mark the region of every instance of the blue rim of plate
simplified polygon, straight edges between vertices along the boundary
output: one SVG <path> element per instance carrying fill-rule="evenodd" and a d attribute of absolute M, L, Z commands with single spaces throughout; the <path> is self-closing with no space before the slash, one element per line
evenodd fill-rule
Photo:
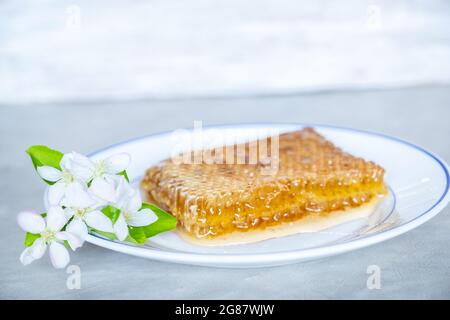
<path fill-rule="evenodd" d="M 335 244 L 325 245 L 314 248 L 303 249 L 286 252 L 281 252 L 257 254 L 234 254 L 230 255 L 218 254 L 209 254 L 195 253 L 180 251 L 165 251 L 166 255 L 173 255 L 191 257 L 195 256 L 208 257 L 218 259 L 226 257 L 238 257 L 241 259 L 246 256 L 252 258 L 259 257 L 263 258 L 269 256 L 273 258 L 279 256 L 286 254 L 291 254 L 297 252 L 305 252 L 328 248 L 329 249 L 336 247 L 344 246 L 351 242 L 356 243 L 365 241 L 370 243 L 366 245 L 356 246 L 356 249 L 382 242 L 409 231 L 414 228 L 408 228 L 403 232 L 399 232 L 391 237 L 386 237 L 380 241 L 370 242 L 372 240 L 397 229 L 408 227 L 421 218 L 432 211 L 443 203 L 443 209 L 450 201 L 449 193 L 450 187 L 450 173 L 447 164 L 433 153 L 411 142 L 396 137 L 381 133 L 361 129 L 357 129 L 325 124 L 299 123 L 287 123 L 289 122 L 275 123 L 265 122 L 263 123 L 248 123 L 222 124 L 203 126 L 207 129 L 214 128 L 230 128 L 259 126 L 259 127 L 282 126 L 290 126 L 334 129 L 343 131 L 360 133 L 373 136 L 380 137 L 403 144 L 421 152 L 437 162 L 444 172 L 446 179 L 446 185 L 443 193 L 437 202 L 424 212 L 406 223 L 376 234 L 370 235 L 347 242 Z M 173 132 L 173 129 L 161 132 L 145 135 L 133 138 L 107 146 L 87 155 L 91 157 L 108 150 L 114 148 L 130 143 L 158 136 L 163 136 Z M 148 247 L 136 247 L 129 243 L 113 241 L 91 234 L 89 235 L 93 237 L 108 242 L 148 251 L 152 249 Z M 192 128 L 184 128 L 187 130 L 192 130 Z M 349 250 L 343 250 L 339 252 L 345 252 Z M 447 198 L 446 203 L 442 202 Z"/>

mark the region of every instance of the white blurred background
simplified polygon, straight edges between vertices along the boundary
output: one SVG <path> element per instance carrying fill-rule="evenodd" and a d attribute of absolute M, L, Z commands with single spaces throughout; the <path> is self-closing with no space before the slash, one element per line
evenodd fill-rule
<path fill-rule="evenodd" d="M 0 104 L 51 103 L 69 101 L 107 101 L 155 98 L 289 94 L 322 90 L 389 88 L 450 83 L 450 0 L 399 0 L 395 1 L 337 0 L 300 1 L 296 0 L 58 0 L 0 0 Z"/>

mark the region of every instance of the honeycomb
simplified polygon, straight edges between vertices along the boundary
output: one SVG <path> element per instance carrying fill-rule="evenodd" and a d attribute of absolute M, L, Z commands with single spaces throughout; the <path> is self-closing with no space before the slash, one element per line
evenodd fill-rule
<path fill-rule="evenodd" d="M 384 178 L 385 170 L 379 165 L 345 153 L 311 128 L 307 128 L 299 131 L 287 133 L 279 136 L 279 153 L 272 158 L 280 160 L 277 171 L 269 175 L 263 169 L 268 166 L 267 159 L 260 158 L 256 162 L 249 164 L 251 142 L 233 146 L 235 160 L 240 157 L 244 164 L 207 164 L 204 160 L 196 164 L 180 164 L 171 160 L 167 160 L 147 170 L 141 186 L 149 200 L 174 215 L 178 221 L 178 228 L 187 235 L 200 239 L 218 237 L 236 232 L 244 233 L 248 231 L 259 230 L 298 221 L 307 216 L 325 216 L 331 213 L 360 207 L 387 193 Z M 227 147 L 207 151 L 213 155 L 226 154 L 231 149 Z M 268 150 L 274 140 L 269 138 Z M 195 156 L 193 151 L 191 157 Z"/>

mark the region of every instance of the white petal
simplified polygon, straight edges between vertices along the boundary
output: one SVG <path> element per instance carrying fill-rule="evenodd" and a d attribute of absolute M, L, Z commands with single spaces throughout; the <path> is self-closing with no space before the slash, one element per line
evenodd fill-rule
<path fill-rule="evenodd" d="M 70 171 L 73 175 L 75 177 L 81 181 L 86 182 L 87 182 L 91 180 L 93 176 L 94 170 L 93 166 L 85 166 L 85 165 L 74 162 Z"/>
<path fill-rule="evenodd" d="M 64 211 L 61 207 L 56 207 L 54 206 L 49 209 L 47 213 L 46 219 L 47 223 L 47 228 L 55 232 L 60 231 L 64 226 L 67 222 L 67 218 Z"/>
<path fill-rule="evenodd" d="M 116 193 L 116 203 L 117 207 L 125 209 L 129 210 L 128 209 L 128 205 L 130 197 L 134 194 L 135 191 L 125 179 L 124 177 L 120 176 L 115 176 L 116 178 L 116 186 L 117 184 Z"/>
<path fill-rule="evenodd" d="M 126 239 L 128 235 L 128 227 L 126 222 L 122 214 L 121 213 L 118 219 L 114 225 L 114 232 L 119 240 L 122 241 Z"/>
<path fill-rule="evenodd" d="M 34 212 L 26 211 L 18 214 L 17 219 L 18 224 L 24 231 L 29 232 L 33 234 L 38 234 L 42 232 L 45 228 L 46 226 L 45 220 L 38 214 Z"/>
<path fill-rule="evenodd" d="M 109 202 L 115 202 L 116 200 L 116 191 L 114 185 L 111 184 L 105 181 L 105 180 L 101 178 L 97 178 L 92 181 L 89 191 L 94 195 L 102 200 Z"/>
<path fill-rule="evenodd" d="M 30 248 L 32 249 L 32 255 L 35 260 L 39 259 L 45 254 L 47 246 L 43 240 L 42 238 L 39 238 L 35 240 L 33 244 Z"/>
<path fill-rule="evenodd" d="M 73 209 L 69 208 L 65 208 L 64 211 L 65 215 L 68 221 L 71 217 L 73 217 L 74 216 L 76 211 Z"/>
<path fill-rule="evenodd" d="M 20 257 L 20 260 L 23 265 L 28 265 L 34 261 L 41 258 L 45 253 L 46 249 L 46 246 L 40 237 L 39 239 L 36 239 L 32 246 L 25 249 L 22 253 Z"/>
<path fill-rule="evenodd" d="M 55 206 L 60 205 L 61 201 L 63 198 L 65 194 L 66 186 L 64 183 L 56 183 L 53 185 L 49 186 L 47 194 L 47 199 L 49 207 L 50 206 Z"/>
<path fill-rule="evenodd" d="M 92 210 L 100 210 L 109 205 L 110 203 L 102 199 L 97 197 L 91 193 L 90 194 L 90 195 L 95 202 L 90 208 Z"/>
<path fill-rule="evenodd" d="M 42 178 L 47 181 L 54 182 L 58 181 L 62 178 L 62 174 L 61 171 L 55 168 L 48 166 L 40 166 L 42 167 L 37 167 L 37 171 L 38 173 L 41 177 Z"/>
<path fill-rule="evenodd" d="M 88 226 L 97 230 L 105 232 L 113 232 L 113 228 L 111 220 L 101 212 L 97 210 L 87 213 L 86 216 L 85 221 Z"/>
<path fill-rule="evenodd" d="M 88 182 L 92 179 L 93 175 L 93 172 L 83 167 L 74 165 L 72 170 L 71 172 L 74 177 L 80 181 L 87 183 Z"/>
<path fill-rule="evenodd" d="M 152 210 L 148 209 L 144 209 L 142 210 L 137 212 L 131 213 L 130 214 L 128 219 L 126 220 L 128 225 L 135 227 L 140 227 L 147 226 L 157 221 L 159 219 L 156 215 Z"/>
<path fill-rule="evenodd" d="M 49 252 L 51 261 L 54 267 L 59 269 L 64 268 L 69 264 L 70 260 L 70 258 L 68 250 L 61 244 L 56 242 L 52 242 L 49 247 Z"/>
<path fill-rule="evenodd" d="M 78 218 L 74 218 L 68 225 L 66 229 L 66 231 L 71 233 L 75 235 L 83 241 L 85 240 L 88 234 L 88 229 L 85 223 L 85 222 Z"/>
<path fill-rule="evenodd" d="M 108 173 L 116 174 L 125 170 L 126 170 L 129 165 L 131 161 L 131 158 L 129 154 L 125 153 L 121 153 L 109 157 L 104 160 L 107 174 Z"/>
<path fill-rule="evenodd" d="M 71 153 L 67 153 L 69 154 L 64 154 L 60 162 L 60 167 L 64 170 L 69 170 L 71 169 L 71 165 L 74 155 Z"/>
<path fill-rule="evenodd" d="M 35 260 L 32 255 L 32 249 L 31 247 L 27 247 L 22 253 L 20 257 L 20 259 L 21 263 L 25 266 L 30 264 Z"/>
<path fill-rule="evenodd" d="M 134 190 L 134 194 L 133 195 L 129 200 L 127 208 L 130 212 L 137 212 L 142 206 L 142 199 L 139 191 L 138 190 Z"/>
<path fill-rule="evenodd" d="M 92 177 L 94 170 L 94 165 L 92 161 L 88 158 L 76 152 L 72 152 L 72 153 L 64 155 L 64 156 L 61 162 L 61 167 L 67 170 L 76 178 L 83 182 L 88 182 Z"/>
<path fill-rule="evenodd" d="M 89 158 L 81 154 L 76 152 L 72 152 L 72 157 L 73 155 L 72 161 L 73 163 L 77 163 L 79 165 L 91 168 L 92 170 L 95 165 Z"/>
<path fill-rule="evenodd" d="M 96 203 L 95 202 L 82 185 L 77 182 L 69 184 L 66 188 L 66 196 L 64 201 L 64 205 L 68 207 L 79 208 L 88 208 Z"/>
<path fill-rule="evenodd" d="M 71 233 L 72 232 L 63 231 L 65 232 L 59 232 L 56 234 L 56 238 L 60 240 L 64 240 L 67 241 L 72 250 L 74 251 L 82 246 L 84 242 L 81 238 L 76 235 Z"/>

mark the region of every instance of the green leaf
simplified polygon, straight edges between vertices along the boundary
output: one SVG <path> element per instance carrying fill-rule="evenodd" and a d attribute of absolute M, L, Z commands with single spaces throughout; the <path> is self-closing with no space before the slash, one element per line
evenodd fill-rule
<path fill-rule="evenodd" d="M 135 244 L 142 244 L 146 241 L 142 242 L 138 242 L 133 238 L 130 236 L 129 236 L 124 240 L 127 242 L 129 242 Z"/>
<path fill-rule="evenodd" d="M 121 211 L 119 209 L 112 206 L 108 206 L 103 209 L 100 211 L 104 214 L 111 220 L 113 224 L 115 224 L 120 215 Z"/>
<path fill-rule="evenodd" d="M 24 243 L 25 247 L 29 247 L 33 245 L 36 240 L 42 236 L 39 234 L 34 234 L 27 232 L 25 236 L 25 240 Z"/>
<path fill-rule="evenodd" d="M 125 180 L 128 182 L 129 182 L 129 178 L 126 170 L 123 171 L 116 174 L 119 175 L 124 176 Z"/>
<path fill-rule="evenodd" d="M 35 168 L 43 166 L 49 166 L 61 170 L 60 165 L 61 160 L 63 156 L 61 152 L 51 149 L 45 146 L 39 145 L 29 147 L 26 152 L 28 153 L 31 158 L 33 164 Z M 55 182 L 48 181 L 43 179 L 46 183 L 51 185 Z"/>
<path fill-rule="evenodd" d="M 171 215 L 165 211 L 153 204 L 143 203 L 141 210 L 144 209 L 149 209 L 153 211 L 157 215 L 158 219 L 156 222 L 148 226 L 140 227 L 144 229 L 146 237 L 149 238 L 154 236 L 160 233 L 172 230 L 176 228 L 177 222 L 176 218 Z"/>
<path fill-rule="evenodd" d="M 127 239 L 127 241 L 134 242 L 139 244 L 143 244 L 146 242 L 147 238 L 144 227 L 132 227 L 130 226 L 128 227 L 129 231 L 129 238 L 131 238 L 132 239 Z"/>
<path fill-rule="evenodd" d="M 28 153 L 32 161 L 35 168 L 41 166 L 50 166 L 55 168 L 61 170 L 60 163 L 63 156 L 61 152 L 54 150 L 42 145 L 36 145 L 29 148 L 25 151 Z"/>

